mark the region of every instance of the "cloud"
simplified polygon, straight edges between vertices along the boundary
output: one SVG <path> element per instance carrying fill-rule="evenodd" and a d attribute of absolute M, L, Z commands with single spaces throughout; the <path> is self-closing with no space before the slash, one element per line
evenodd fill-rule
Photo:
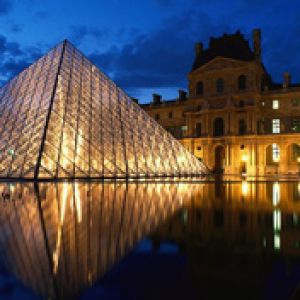
<path fill-rule="evenodd" d="M 96 39 L 100 39 L 107 38 L 109 33 L 108 34 L 108 30 L 104 29 L 99 29 L 99 28 L 82 25 L 78 26 L 72 26 L 70 27 L 71 31 L 71 35 L 70 33 L 71 39 L 72 41 L 77 44 L 81 44 L 85 38 L 86 39 L 88 37 L 92 37 Z"/>
<path fill-rule="evenodd" d="M 21 55 L 22 53 L 21 49 L 19 44 L 15 42 L 9 42 L 5 36 L 1 35 L 0 36 L 0 58 L 2 58 L 3 60 L 4 55 L 15 56 Z"/>
<path fill-rule="evenodd" d="M 12 7 L 12 1 L 8 0 L 0 0 L 0 15 L 5 15 L 11 11 Z"/>
<path fill-rule="evenodd" d="M 92 53 L 89 57 L 92 61 L 108 74 L 122 87 L 129 91 L 136 89 L 166 87 L 174 88 L 186 86 L 186 74 L 190 71 L 194 56 L 194 44 L 198 37 L 207 38 L 211 34 L 220 33 L 219 27 L 229 29 L 221 20 L 217 23 L 209 16 L 201 12 L 194 14 L 190 11 L 186 11 L 181 14 L 165 20 L 161 26 L 157 29 L 148 34 L 139 34 L 132 37 L 132 39 L 118 48 L 114 47 L 103 53 Z"/>
<path fill-rule="evenodd" d="M 10 26 L 10 30 L 15 33 L 19 33 L 22 32 L 22 26 L 18 24 L 13 24 Z"/>
<path fill-rule="evenodd" d="M 8 41 L 6 37 L 0 34 L 0 83 L 2 84 L 9 79 L 13 77 L 19 73 L 33 62 L 42 56 L 42 52 L 40 47 L 27 47 L 25 48 L 21 47 L 19 43 L 13 42 Z"/>

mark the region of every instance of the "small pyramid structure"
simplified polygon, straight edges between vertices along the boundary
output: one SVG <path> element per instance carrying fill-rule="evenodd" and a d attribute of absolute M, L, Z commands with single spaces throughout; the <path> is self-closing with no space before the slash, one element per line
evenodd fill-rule
<path fill-rule="evenodd" d="M 206 167 L 189 152 L 118 87 L 69 42 L 65 40 L 6 84 L 0 90 L 0 178 L 21 178 L 44 179 L 69 178 L 129 178 L 198 175 L 206 173 Z"/>

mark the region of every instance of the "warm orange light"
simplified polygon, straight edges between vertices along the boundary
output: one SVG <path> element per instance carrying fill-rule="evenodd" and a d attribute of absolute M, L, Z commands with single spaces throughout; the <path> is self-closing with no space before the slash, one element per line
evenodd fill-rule
<path fill-rule="evenodd" d="M 248 182 L 246 181 L 242 181 L 242 194 L 243 196 L 247 196 L 249 189 Z"/>

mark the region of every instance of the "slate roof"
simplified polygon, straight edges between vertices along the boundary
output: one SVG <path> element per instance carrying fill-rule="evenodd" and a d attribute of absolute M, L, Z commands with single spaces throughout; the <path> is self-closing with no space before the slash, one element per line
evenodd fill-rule
<path fill-rule="evenodd" d="M 201 54 L 196 57 L 193 65 L 192 70 L 196 69 L 207 63 L 218 56 L 240 60 L 245 61 L 252 61 L 255 57 L 254 53 L 250 47 L 249 43 L 239 31 L 234 34 L 225 34 L 221 37 L 217 38 L 210 38 L 209 47 L 203 50 Z"/>

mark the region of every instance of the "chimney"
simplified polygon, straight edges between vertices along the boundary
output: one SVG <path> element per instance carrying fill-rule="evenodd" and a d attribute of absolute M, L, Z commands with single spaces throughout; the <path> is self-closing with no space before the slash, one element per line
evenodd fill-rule
<path fill-rule="evenodd" d="M 256 59 L 259 60 L 261 59 L 261 30 L 259 29 L 254 29 L 253 32 L 253 48 L 255 56 Z"/>
<path fill-rule="evenodd" d="M 137 98 L 131 97 L 132 101 L 133 101 L 138 104 L 139 104 L 139 100 Z"/>
<path fill-rule="evenodd" d="M 291 82 L 291 76 L 289 72 L 284 72 L 283 77 L 283 88 L 288 88 L 290 86 Z"/>
<path fill-rule="evenodd" d="M 203 51 L 203 43 L 199 42 L 198 41 L 195 45 L 195 51 L 196 57 L 200 57 Z"/>
<path fill-rule="evenodd" d="M 179 90 L 179 98 L 178 96 L 179 101 L 183 101 L 187 100 L 187 92 L 183 90 Z"/>
<path fill-rule="evenodd" d="M 153 98 L 153 104 L 161 104 L 161 97 L 162 99 L 161 95 L 157 94 L 152 94 Z"/>

